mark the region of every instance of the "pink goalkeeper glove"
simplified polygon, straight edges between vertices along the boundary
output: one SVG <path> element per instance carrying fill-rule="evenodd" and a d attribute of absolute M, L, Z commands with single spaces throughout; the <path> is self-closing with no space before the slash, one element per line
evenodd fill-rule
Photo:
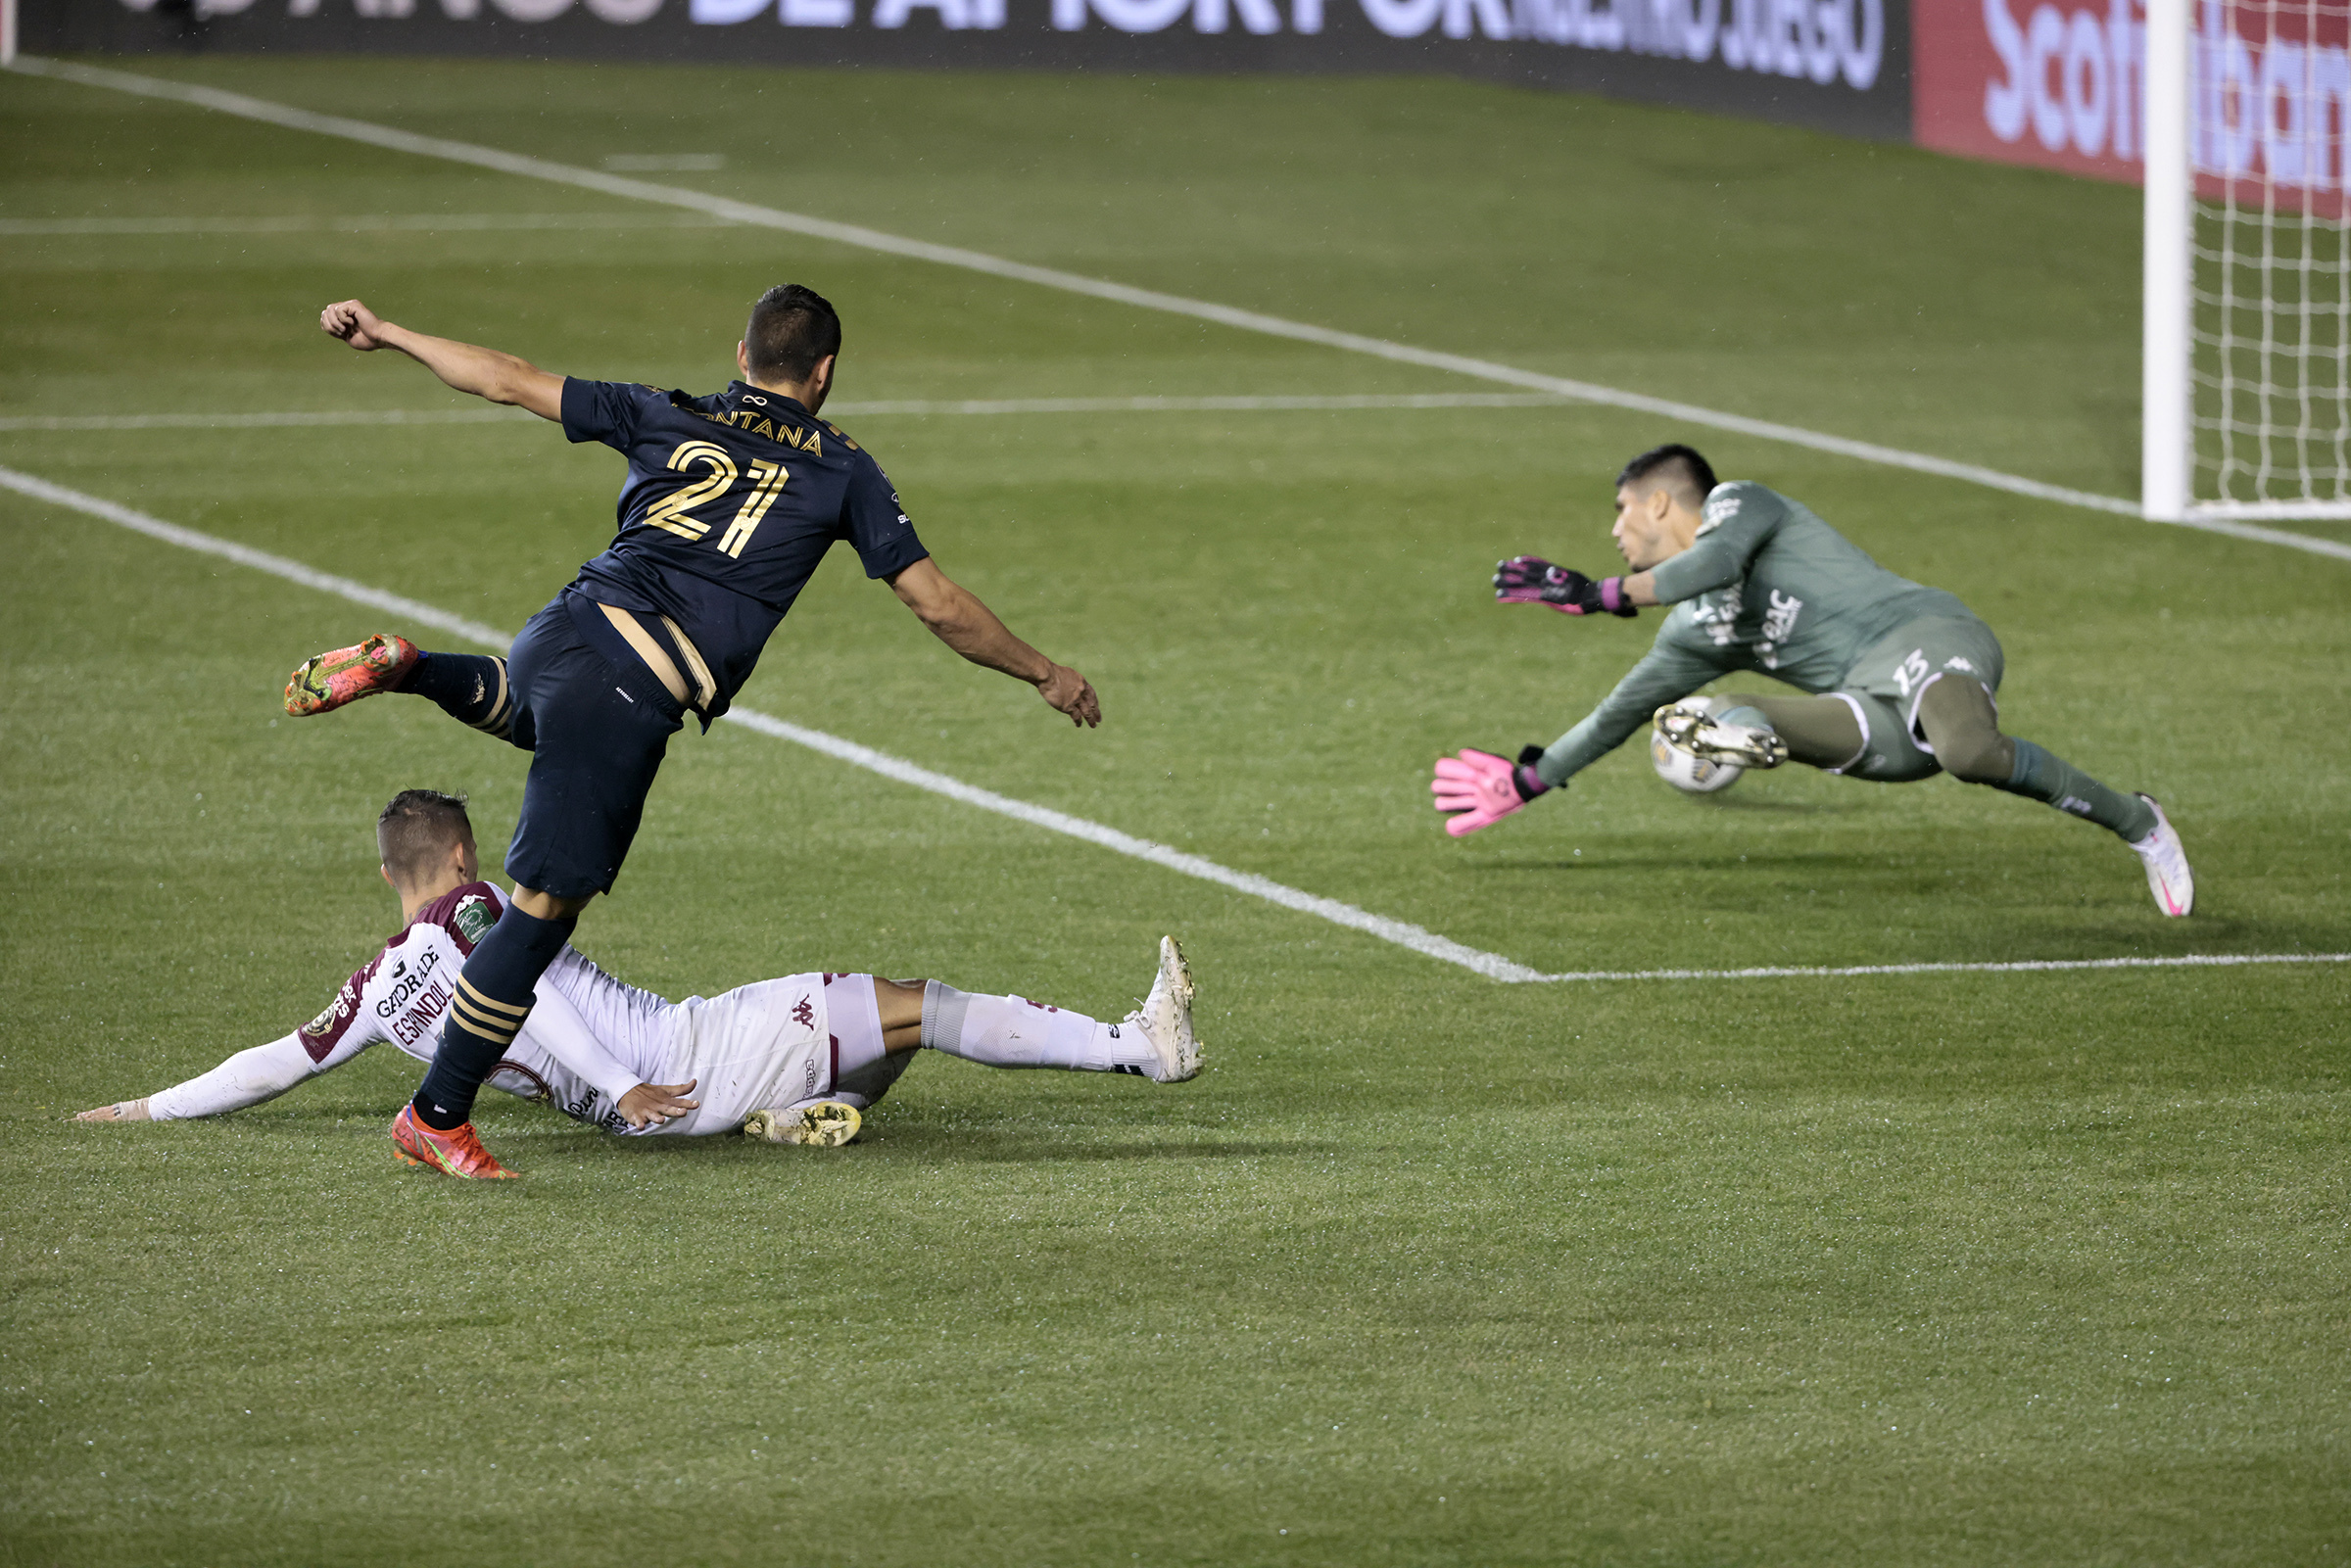
<path fill-rule="evenodd" d="M 1487 827 L 1522 809 L 1525 803 L 1550 788 L 1527 763 L 1515 765 L 1499 755 L 1464 748 L 1457 757 L 1438 758 L 1431 785 L 1436 810 L 1449 814 L 1446 832 L 1459 838 Z"/>

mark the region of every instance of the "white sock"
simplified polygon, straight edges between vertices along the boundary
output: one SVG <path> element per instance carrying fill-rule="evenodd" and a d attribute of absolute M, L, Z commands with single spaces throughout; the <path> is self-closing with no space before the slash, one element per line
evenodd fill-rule
<path fill-rule="evenodd" d="M 926 984 L 921 1044 L 990 1067 L 1009 1069 L 1050 1069 L 1146 1073 L 1158 1063 L 1156 1052 L 1139 1027 L 1126 1023 L 1103 1023 L 1088 1017 L 1018 997 L 964 993 L 934 980 Z"/>

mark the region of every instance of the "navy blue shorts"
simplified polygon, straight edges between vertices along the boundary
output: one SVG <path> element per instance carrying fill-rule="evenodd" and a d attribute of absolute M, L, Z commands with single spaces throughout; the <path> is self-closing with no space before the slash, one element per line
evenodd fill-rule
<path fill-rule="evenodd" d="M 672 736 L 682 729 L 684 710 L 644 666 L 618 667 L 580 634 L 565 597 L 559 597 L 533 617 L 513 642 L 506 665 L 514 702 L 512 742 L 533 752 L 517 826 L 504 865 L 519 886 L 575 899 L 610 890 L 640 824 L 644 805 Z"/>

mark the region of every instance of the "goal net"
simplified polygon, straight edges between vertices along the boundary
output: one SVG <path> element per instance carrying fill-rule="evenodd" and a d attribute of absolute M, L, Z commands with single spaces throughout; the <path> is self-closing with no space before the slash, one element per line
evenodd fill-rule
<path fill-rule="evenodd" d="M 2158 0 L 2147 9 L 2148 362 L 2145 505 L 2152 516 L 2351 517 L 2351 228 L 2345 203 L 2345 134 L 2351 125 L 2351 0 Z"/>

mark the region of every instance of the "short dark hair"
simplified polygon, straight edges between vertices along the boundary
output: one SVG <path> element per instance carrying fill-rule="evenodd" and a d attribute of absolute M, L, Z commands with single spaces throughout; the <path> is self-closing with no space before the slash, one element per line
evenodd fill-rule
<path fill-rule="evenodd" d="M 1716 486 L 1716 475 L 1707 460 L 1697 451 L 1683 444 L 1668 444 L 1652 449 L 1630 459 L 1616 478 L 1617 488 L 1642 484 L 1655 476 L 1655 484 L 1670 487 L 1689 502 L 1691 510 L 1697 510 Z"/>
<path fill-rule="evenodd" d="M 769 289 L 754 304 L 744 333 L 747 362 L 753 379 L 768 382 L 804 382 L 824 357 L 838 354 L 842 339 L 839 316 L 830 303 L 807 286 L 787 283 Z"/>
<path fill-rule="evenodd" d="M 410 885 L 454 845 L 473 838 L 464 795 L 425 789 L 405 789 L 394 796 L 378 817 L 377 835 L 382 863 L 397 883 Z"/>

